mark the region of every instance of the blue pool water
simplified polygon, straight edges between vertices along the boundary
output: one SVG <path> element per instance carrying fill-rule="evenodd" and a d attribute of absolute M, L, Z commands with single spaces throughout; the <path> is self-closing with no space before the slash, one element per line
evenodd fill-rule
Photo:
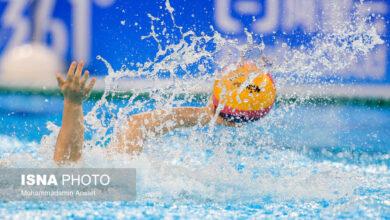
<path fill-rule="evenodd" d="M 388 218 L 390 214 L 390 173 L 388 169 L 390 162 L 390 108 L 355 105 L 299 104 L 285 110 L 283 105 L 276 105 L 270 115 L 260 121 L 237 129 L 220 127 L 213 129 L 207 128 L 182 129 L 148 142 L 145 147 L 144 157 L 135 164 L 128 163 L 122 158 L 117 158 L 118 162 L 108 162 L 99 158 L 98 152 L 87 150 L 82 166 L 87 167 L 100 166 L 137 167 L 137 201 L 133 202 L 0 202 L 0 215 L 4 217 L 38 217 L 51 218 L 55 217 L 140 218 L 183 217 L 242 218 L 277 218 L 281 217 L 328 218 Z M 56 125 L 60 126 L 63 98 L 54 96 L 2 94 L 0 98 L 0 158 L 11 160 L 14 167 L 34 166 L 39 167 L 54 166 L 44 154 L 41 146 L 50 143 L 47 149 L 55 148 L 51 138 L 55 136 Z M 84 106 L 85 112 L 90 112 L 96 101 L 88 101 Z M 184 105 L 202 106 L 198 100 Z M 92 138 L 95 134 L 88 132 L 87 137 Z M 90 163 L 91 156 L 96 162 Z"/>

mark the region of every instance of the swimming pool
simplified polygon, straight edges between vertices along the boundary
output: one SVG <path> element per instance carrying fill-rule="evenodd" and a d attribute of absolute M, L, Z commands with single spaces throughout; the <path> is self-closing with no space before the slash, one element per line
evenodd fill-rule
<path fill-rule="evenodd" d="M 6 217 L 36 217 L 51 218 L 56 217 L 79 218 L 87 217 L 106 218 L 118 217 L 131 218 L 176 218 L 180 217 L 243 218 L 277 218 L 281 217 L 326 218 L 387 218 L 390 214 L 390 174 L 388 169 L 390 162 L 389 154 L 390 144 L 390 108 L 385 105 L 363 105 L 352 102 L 347 103 L 315 101 L 297 104 L 287 109 L 284 101 L 280 99 L 272 112 L 264 119 L 238 129 L 219 127 L 191 128 L 181 129 L 150 141 L 146 145 L 143 157 L 134 161 L 119 157 L 114 160 L 106 160 L 99 157 L 100 152 L 93 149 L 87 149 L 81 167 L 137 167 L 137 200 L 133 202 L 0 202 L 0 215 Z M 57 95 L 12 93 L 1 93 L 0 98 L 0 157 L 10 159 L 14 167 L 56 167 L 54 163 L 47 161 L 51 146 L 44 145 L 52 142 L 52 138 L 61 120 L 62 98 Z M 184 101 L 182 105 L 201 106 L 202 98 L 196 100 Z M 96 103 L 97 99 L 92 99 L 84 105 L 85 112 L 90 111 Z M 94 134 L 90 130 L 86 138 L 93 139 Z M 119 106 L 123 105 L 120 100 L 111 100 Z M 154 105 L 149 105 L 147 109 L 153 109 Z M 108 110 L 118 112 L 120 108 Z"/>

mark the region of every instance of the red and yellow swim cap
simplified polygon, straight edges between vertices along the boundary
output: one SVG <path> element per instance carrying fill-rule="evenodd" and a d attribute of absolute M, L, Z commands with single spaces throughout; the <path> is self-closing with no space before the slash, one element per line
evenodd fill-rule
<path fill-rule="evenodd" d="M 275 85 L 273 79 L 269 73 L 261 73 L 254 63 L 250 62 L 245 63 L 237 66 L 237 70 L 230 72 L 219 80 L 215 80 L 213 91 L 213 101 L 216 109 L 220 103 L 224 104 L 224 108 L 221 110 L 220 115 L 229 121 L 240 122 L 245 122 L 257 120 L 266 115 L 271 109 L 275 101 L 276 93 Z M 256 77 L 252 80 L 247 78 L 250 76 Z"/>

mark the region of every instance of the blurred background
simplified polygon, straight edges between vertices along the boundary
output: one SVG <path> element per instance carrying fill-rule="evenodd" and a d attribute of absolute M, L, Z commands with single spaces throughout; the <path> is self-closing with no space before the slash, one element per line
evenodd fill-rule
<path fill-rule="evenodd" d="M 214 218 L 254 216 L 322 218 L 389 219 L 390 213 L 390 75 L 390 0 L 0 0 L 0 163 L 13 167 L 55 167 L 52 157 L 62 118 L 64 100 L 57 87 L 55 72 L 64 74 L 72 61 L 85 61 L 86 67 L 98 81 L 90 98 L 83 105 L 85 124 L 85 152 L 79 167 L 127 167 L 135 165 L 142 184 L 137 184 L 137 202 L 113 203 L 24 203 L 0 202 L 0 214 L 6 218 L 10 216 L 80 218 L 92 217 L 101 218 L 130 216 L 150 218 L 164 216 L 203 218 L 209 213 L 214 213 Z M 240 59 L 224 61 L 225 51 L 216 52 L 217 46 L 208 43 L 210 38 L 217 44 L 228 40 L 244 50 L 229 50 L 240 58 L 253 48 L 264 46 L 264 53 L 273 63 L 269 69 L 276 82 L 277 94 L 275 107 L 266 118 L 237 129 L 214 126 L 214 122 L 204 128 L 199 126 L 171 132 L 165 136 L 145 142 L 145 155 L 134 161 L 114 155 L 106 158 L 100 149 L 114 139 L 131 114 L 159 109 L 169 109 L 176 106 L 204 106 L 210 98 L 212 82 L 224 66 Z M 155 59 L 157 52 L 169 45 L 178 45 L 179 41 L 192 41 L 203 47 L 200 52 L 187 46 L 177 47 Z M 110 71 L 100 57 L 106 60 L 116 72 Z M 249 32 L 255 44 L 248 44 Z M 127 74 L 121 74 L 120 69 L 128 69 Z M 163 85 L 161 89 L 149 85 L 153 84 Z M 195 34 L 183 36 L 189 30 Z M 173 81 L 163 86 L 165 80 Z M 290 60 L 291 55 L 299 58 Z"/>
<path fill-rule="evenodd" d="M 168 22 L 169 13 L 165 9 L 167 2 L 164 0 L 157 1 L 153 0 L 138 1 L 118 0 L 0 0 L 0 87 L 30 87 L 55 86 L 54 72 L 63 72 L 72 60 L 84 60 L 91 74 L 100 78 L 105 76 L 108 72 L 104 63 L 95 57 L 100 56 L 106 59 L 116 71 L 125 66 L 129 68 L 153 59 L 158 49 L 156 41 L 152 38 L 141 39 L 151 33 L 151 16 L 161 18 L 160 22 Z M 347 0 L 330 1 L 326 0 L 206 0 L 199 1 L 181 0 L 171 0 L 168 2 L 173 8 L 176 25 L 183 27 L 183 31 L 193 30 L 197 35 L 212 33 L 214 29 L 227 38 L 236 39 L 245 43 L 245 29 L 259 37 L 267 45 L 268 53 L 279 51 L 287 44 L 290 48 L 298 48 L 306 44 L 319 33 L 332 31 L 332 24 L 349 19 L 353 12 L 354 4 L 359 3 L 358 11 L 361 16 L 371 15 L 371 21 L 385 42 L 377 47 L 352 67 L 335 75 L 324 76 L 321 80 L 336 84 L 340 83 L 352 86 L 370 86 L 369 93 L 374 88 L 383 96 L 390 93 L 389 47 L 388 43 L 390 3 L 384 0 L 361 1 Z M 175 40 L 173 29 L 170 34 L 172 44 Z M 175 24 L 166 24 L 168 28 Z"/>

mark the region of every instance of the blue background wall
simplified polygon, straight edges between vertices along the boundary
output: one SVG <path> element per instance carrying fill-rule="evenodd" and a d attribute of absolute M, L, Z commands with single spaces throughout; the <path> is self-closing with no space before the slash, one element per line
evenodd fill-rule
<path fill-rule="evenodd" d="M 146 0 L 142 1 L 118 0 L 46 0 L 33 4 L 28 0 L 2 0 L 0 4 L 0 57 L 6 50 L 18 45 L 30 42 L 32 38 L 33 23 L 31 18 L 38 7 L 44 22 L 41 32 L 42 36 L 41 40 L 52 48 L 68 62 L 81 59 L 87 62 L 93 75 L 105 75 L 107 71 L 103 63 L 95 58 L 100 55 L 111 63 L 115 69 L 119 69 L 123 64 L 129 66 L 133 63 L 144 62 L 154 57 L 157 50 L 157 43 L 150 38 L 141 41 L 141 37 L 149 34 L 151 25 L 148 13 L 166 22 L 167 32 L 174 36 L 178 34 L 172 29 L 173 25 L 165 8 L 165 0 Z M 346 13 L 351 13 L 353 4 L 360 1 L 346 0 L 246 0 L 171 0 L 170 3 L 175 10 L 174 15 L 177 25 L 183 26 L 184 31 L 192 29 L 198 34 L 203 32 L 207 34 L 212 32 L 211 25 L 226 37 L 244 39 L 244 27 L 252 32 L 264 35 L 264 40 L 267 45 L 278 45 L 281 40 L 290 39 L 291 46 L 298 46 L 306 43 L 317 33 L 326 29 L 326 23 L 332 22 L 332 11 L 326 8 L 330 5 L 335 4 Z M 362 8 L 370 9 L 370 13 L 375 13 L 374 22 L 386 43 L 377 47 L 366 60 L 344 77 L 346 82 L 390 84 L 389 48 L 388 43 L 389 38 L 390 2 L 383 0 L 364 1 Z M 260 28 L 256 28 L 255 21 L 261 23 Z"/>

